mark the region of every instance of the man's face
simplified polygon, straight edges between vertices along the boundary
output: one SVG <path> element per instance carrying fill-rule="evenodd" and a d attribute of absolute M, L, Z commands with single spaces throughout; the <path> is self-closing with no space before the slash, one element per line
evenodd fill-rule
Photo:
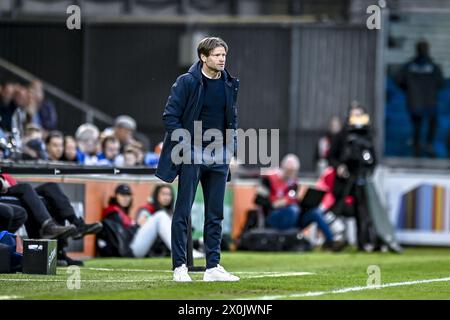
<path fill-rule="evenodd" d="M 206 67 L 213 71 L 220 72 L 218 71 L 222 71 L 225 69 L 226 55 L 227 53 L 224 47 L 220 46 L 221 47 L 217 47 L 211 51 L 210 50 L 210 54 L 208 57 L 202 54 L 201 58 Z"/>
<path fill-rule="evenodd" d="M 14 84 L 12 83 L 7 83 L 2 89 L 2 96 L 4 100 L 9 101 L 12 99 L 15 93 L 16 88 Z"/>
<path fill-rule="evenodd" d="M 120 149 L 120 145 L 118 141 L 117 140 L 115 141 L 109 141 L 105 144 L 105 148 L 104 153 L 106 158 L 111 160 L 115 158 L 119 153 Z"/>
<path fill-rule="evenodd" d="M 65 146 L 65 151 L 64 149 L 65 157 L 70 160 L 77 158 L 76 157 L 76 152 L 77 152 L 76 148 L 76 144 L 75 140 L 71 139 L 67 139 Z"/>
<path fill-rule="evenodd" d="M 291 178 L 293 179 L 297 177 L 300 169 L 299 163 L 293 159 L 292 158 L 288 158 L 287 160 L 283 162 L 282 167 L 283 174 L 285 178 Z"/>
<path fill-rule="evenodd" d="M 29 104 L 29 100 L 30 96 L 29 95 L 29 91 L 25 88 L 21 87 L 15 91 L 14 100 L 17 105 L 21 107 L 25 107 Z"/>
<path fill-rule="evenodd" d="M 53 137 L 47 145 L 47 152 L 50 160 L 58 160 L 62 157 L 64 149 L 63 146 L 63 138 L 59 137 Z"/>
<path fill-rule="evenodd" d="M 119 143 L 125 144 L 129 143 L 132 137 L 133 133 L 134 132 L 130 129 L 123 127 L 119 127 L 116 127 L 115 134 L 116 138 L 121 142 Z"/>

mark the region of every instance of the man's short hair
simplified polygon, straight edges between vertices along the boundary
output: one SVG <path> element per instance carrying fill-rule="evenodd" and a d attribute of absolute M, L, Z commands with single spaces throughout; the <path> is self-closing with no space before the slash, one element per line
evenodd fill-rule
<path fill-rule="evenodd" d="M 134 131 L 136 130 L 136 121 L 131 117 L 126 115 L 122 115 L 118 117 L 117 117 L 115 121 L 115 127 L 120 127 L 128 129 Z"/>
<path fill-rule="evenodd" d="M 99 131 L 97 127 L 94 125 L 89 123 L 85 123 L 85 124 L 80 125 L 76 131 L 75 136 L 76 140 L 79 141 L 83 141 L 93 139 L 98 139 L 99 135 Z"/>
<path fill-rule="evenodd" d="M 218 37 L 207 37 L 200 41 L 199 45 L 198 43 L 197 51 L 199 59 L 201 58 L 201 54 L 205 55 L 207 57 L 209 56 L 211 51 L 218 47 L 224 47 L 226 52 L 228 52 L 228 46 L 225 41 Z"/>
<path fill-rule="evenodd" d="M 55 138 L 61 138 L 64 142 L 64 136 L 62 132 L 60 131 L 55 130 L 50 132 L 49 133 L 45 140 L 45 144 L 48 145 L 54 137 Z"/>

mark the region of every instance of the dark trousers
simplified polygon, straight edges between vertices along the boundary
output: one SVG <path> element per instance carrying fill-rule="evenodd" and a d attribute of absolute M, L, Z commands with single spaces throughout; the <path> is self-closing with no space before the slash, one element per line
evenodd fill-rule
<path fill-rule="evenodd" d="M 178 180 L 178 191 L 172 223 L 171 235 L 172 251 L 172 260 L 174 269 L 175 268 L 187 263 L 187 257 L 186 253 L 187 245 L 187 234 L 192 205 L 194 200 L 198 183 L 200 182 L 203 190 L 205 210 L 204 237 L 205 253 L 207 262 L 206 267 L 211 268 L 216 267 L 220 261 L 220 247 L 222 235 L 223 206 L 228 169 L 228 164 L 216 165 L 208 165 L 192 164 L 190 165 L 182 165 Z"/>
<path fill-rule="evenodd" d="M 27 234 L 31 238 L 39 238 L 40 236 L 39 231 L 45 221 L 51 218 L 51 216 L 44 204 L 39 197 L 37 193 L 30 184 L 24 183 L 19 183 L 9 188 L 5 195 L 17 197 L 19 199 L 23 207 L 28 213 L 28 219 L 26 223 Z"/>
<path fill-rule="evenodd" d="M 27 215 L 26 210 L 19 206 L 11 204 L 0 203 L 0 232 L 5 230 L 9 232 L 14 233 L 25 223 L 27 219 Z"/>
<path fill-rule="evenodd" d="M 72 224 L 76 218 L 76 214 L 71 204 L 70 205 L 70 200 L 64 193 L 60 187 L 57 183 L 45 183 L 35 188 L 38 195 L 44 198 L 46 207 L 50 214 L 57 223 L 61 225 L 65 225 L 67 219 Z M 68 245 L 67 239 L 57 239 L 58 243 L 58 251 L 60 251 Z"/>
<path fill-rule="evenodd" d="M 73 207 L 72 207 L 68 198 L 63 192 L 57 183 L 45 183 L 35 188 L 33 188 L 29 183 L 20 183 L 9 188 L 6 195 L 17 197 L 28 213 L 28 219 L 26 225 L 27 233 L 30 238 L 39 238 L 40 236 L 39 231 L 43 223 L 48 219 L 52 218 L 61 225 L 65 225 L 65 219 L 72 223 L 76 216 Z M 64 247 L 67 244 L 59 241 L 58 248 Z M 44 198 L 43 202 L 40 197 Z"/>
<path fill-rule="evenodd" d="M 72 223 L 76 216 L 76 214 L 70 202 L 70 200 L 63 192 L 59 185 L 55 183 L 45 183 L 35 188 L 37 194 L 45 199 L 46 208 L 47 208 L 50 214 L 59 224 L 64 225 L 66 219 Z"/>
<path fill-rule="evenodd" d="M 422 126 L 423 121 L 428 118 L 428 130 L 426 140 L 427 145 L 431 145 L 434 139 L 436 130 L 437 118 L 436 114 L 431 114 L 427 116 L 417 115 L 411 115 L 413 127 L 413 145 L 415 154 L 418 155 L 420 148 L 420 137 Z"/>

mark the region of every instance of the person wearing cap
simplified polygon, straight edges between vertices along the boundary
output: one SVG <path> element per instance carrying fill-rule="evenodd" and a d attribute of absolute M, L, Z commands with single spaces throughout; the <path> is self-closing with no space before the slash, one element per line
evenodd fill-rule
<path fill-rule="evenodd" d="M 114 222 L 115 237 L 120 237 L 122 245 L 116 245 L 118 239 L 110 239 L 106 233 L 102 234 L 98 240 L 100 254 L 107 256 L 145 257 L 149 252 L 156 240 L 158 235 L 167 248 L 171 250 L 171 236 L 170 232 L 173 198 L 173 189 L 168 190 L 170 194 L 165 198 L 161 205 L 157 201 L 157 206 L 150 217 L 143 218 L 141 212 L 136 223 L 130 216 L 130 209 L 133 203 L 133 196 L 131 188 L 128 184 L 120 184 L 115 188 L 114 196 L 110 198 L 108 206 L 103 211 L 102 216 L 104 221 Z"/>
<path fill-rule="evenodd" d="M 135 120 L 131 117 L 126 115 L 121 115 L 116 118 L 114 128 L 114 133 L 115 137 L 119 140 L 121 147 L 121 152 L 123 152 L 126 145 L 130 144 L 133 140 L 133 134 L 136 129 L 136 124 Z"/>
<path fill-rule="evenodd" d="M 225 68 L 225 64 L 228 46 L 221 38 L 209 37 L 200 41 L 197 50 L 199 60 L 192 65 L 188 72 L 178 77 L 173 85 L 164 110 L 163 117 L 166 133 L 156 175 L 163 181 L 170 183 L 178 176 L 178 193 L 172 223 L 172 248 L 173 280 L 177 282 L 188 282 L 192 281 L 188 273 L 187 260 L 187 233 L 191 211 L 198 184 L 201 182 L 205 201 L 205 216 L 204 233 L 206 261 L 206 270 L 203 277 L 203 281 L 240 281 L 238 277 L 226 271 L 220 264 L 220 247 L 222 235 L 223 207 L 226 183 L 231 180 L 229 173 L 229 158 L 236 154 L 236 135 L 231 139 L 225 139 L 227 132 L 235 133 L 237 126 L 237 97 L 239 86 L 239 80 L 233 77 Z M 201 133 L 205 134 L 209 129 L 222 133 L 222 151 L 208 152 L 209 142 L 205 141 L 200 145 L 184 140 L 180 143 L 177 134 L 181 131 L 193 137 L 198 120 L 202 124 Z M 176 161 L 172 154 L 184 141 L 187 145 L 187 149 L 196 161 L 201 157 L 201 161 L 192 162 L 192 157 L 187 157 L 180 162 Z M 217 145 L 217 135 L 214 141 Z"/>

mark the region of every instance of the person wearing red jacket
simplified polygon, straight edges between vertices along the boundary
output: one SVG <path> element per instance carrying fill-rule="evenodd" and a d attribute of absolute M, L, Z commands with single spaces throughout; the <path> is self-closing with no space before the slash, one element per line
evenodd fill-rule
<path fill-rule="evenodd" d="M 280 230 L 285 230 L 295 228 L 303 229 L 315 222 L 325 237 L 324 249 L 330 249 L 334 251 L 340 251 L 343 247 L 345 243 L 335 242 L 333 234 L 328 225 L 322 217 L 325 212 L 324 208 L 320 207 L 314 208 L 302 213 L 299 204 L 300 197 L 298 187 L 298 175 L 300 168 L 300 162 L 297 156 L 293 154 L 288 154 L 282 159 L 281 170 L 267 175 L 263 177 L 256 196 L 255 203 L 266 209 L 267 218 L 265 223 L 268 227 Z"/>

